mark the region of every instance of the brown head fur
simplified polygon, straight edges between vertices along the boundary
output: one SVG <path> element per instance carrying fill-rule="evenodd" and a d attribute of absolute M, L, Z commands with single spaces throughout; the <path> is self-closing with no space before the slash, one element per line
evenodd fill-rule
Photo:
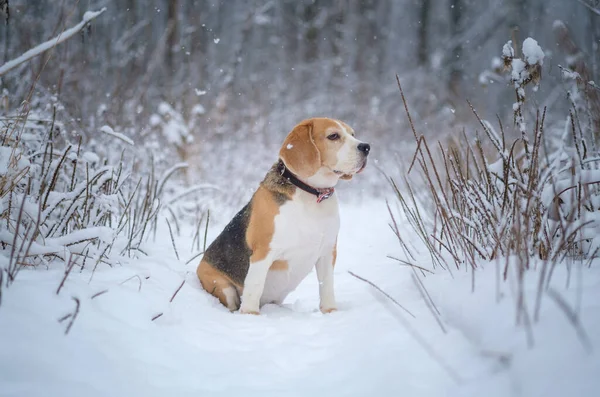
<path fill-rule="evenodd" d="M 322 165 L 331 169 L 335 164 L 337 160 L 337 152 L 345 142 L 346 136 L 341 132 L 342 128 L 346 130 L 350 135 L 354 136 L 354 130 L 344 122 L 328 118 L 311 118 L 303 121 L 294 127 L 284 141 L 279 153 L 280 158 L 283 160 L 287 168 L 296 175 L 306 178 L 314 175 Z M 340 139 L 335 141 L 327 138 L 331 133 L 340 133 Z M 351 179 L 352 175 L 343 175 L 341 179 Z"/>
<path fill-rule="evenodd" d="M 284 162 L 287 168 L 297 175 L 303 177 L 308 177 L 317 172 L 321 165 L 321 156 L 313 138 L 313 120 L 305 120 L 293 128 L 284 141 L 279 153 L 280 157 Z"/>

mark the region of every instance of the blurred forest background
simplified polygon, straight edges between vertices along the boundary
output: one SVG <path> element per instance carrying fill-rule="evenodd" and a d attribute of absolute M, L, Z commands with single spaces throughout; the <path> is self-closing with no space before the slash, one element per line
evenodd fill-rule
<path fill-rule="evenodd" d="M 534 107 L 567 108 L 566 92 L 557 65 L 585 59 L 592 80 L 600 81 L 600 17 L 593 0 L 361 0 L 247 0 L 55 0 L 3 0 L 0 15 L 0 59 L 6 62 L 79 22 L 87 10 L 107 9 L 75 37 L 0 77 L 1 113 L 8 114 L 19 108 L 28 97 L 28 106 L 40 106 L 52 102 L 67 124 L 88 140 L 103 124 L 155 149 L 172 150 L 174 155 L 204 168 L 217 161 L 224 170 L 237 170 L 234 155 L 255 155 L 257 167 L 262 171 L 273 159 L 274 150 L 294 124 L 304 118 L 321 115 L 337 117 L 353 125 L 361 137 L 376 144 L 374 154 L 397 150 L 411 137 L 394 76 L 398 74 L 406 92 L 415 122 L 423 133 L 441 137 L 462 130 L 463 126 L 476 122 L 465 100 L 470 100 L 484 118 L 512 118 L 513 91 L 498 70 L 502 45 L 511 39 L 520 44 L 528 35 L 535 38 L 546 53 L 541 89 L 532 99 Z M 556 19 L 562 19 L 569 31 L 557 30 Z M 562 111 L 555 121 L 565 123 Z M 222 156 L 225 151 L 232 154 L 231 159 Z M 243 144 L 245 151 L 235 152 Z"/>
<path fill-rule="evenodd" d="M 469 380 L 469 366 L 477 365 L 477 376 L 490 372 L 492 388 L 503 384 L 498 374 L 505 371 L 508 390 L 527 394 L 529 378 L 539 379 L 542 391 L 554 387 L 548 376 L 558 377 L 565 389 L 584 390 L 598 365 L 588 353 L 597 339 L 598 300 L 587 296 L 595 278 L 585 273 L 600 253 L 600 0 L 0 0 L 0 299 L 22 269 L 52 270 L 36 279 L 31 271 L 13 305 L 13 319 L 1 324 L 22 326 L 13 332 L 17 361 L 6 360 L 7 377 L 24 374 L 10 390 L 31 384 L 32 362 L 61 352 L 35 348 L 51 346 L 56 329 L 39 339 L 34 330 L 52 323 L 69 329 L 105 329 L 98 337 L 120 349 L 129 324 L 135 337 L 146 323 L 168 326 L 190 324 L 170 304 L 189 278 L 216 230 L 246 203 L 276 158 L 280 144 L 294 125 L 307 117 L 326 116 L 342 119 L 355 128 L 358 138 L 371 144 L 368 168 L 349 183 L 339 183 L 342 220 L 355 213 L 347 203 L 357 200 L 366 216 L 354 220 L 357 233 L 347 234 L 351 269 L 377 269 L 382 288 L 356 275 L 400 305 L 383 290 L 418 292 L 443 332 L 462 337 L 456 346 L 419 325 L 396 316 L 423 349 L 451 375 L 453 365 L 442 353 L 468 352 L 467 371 L 451 378 Z M 444 286 L 449 278 L 430 285 L 440 289 L 430 296 L 420 280 L 430 263 L 436 272 L 471 274 L 470 288 L 488 288 L 485 295 L 464 295 Z M 381 234 L 373 217 L 388 216 L 375 207 L 389 209 L 391 230 L 400 243 L 394 249 Z M 526 332 L 530 349 L 536 343 L 542 355 L 534 356 L 506 332 L 511 321 Z M 571 337 L 547 315 L 550 308 L 574 327 Z M 411 270 L 411 279 L 387 267 L 383 254 Z M 416 131 L 413 135 L 395 77 L 401 82 Z M 468 306 L 481 315 L 466 319 L 454 315 Z M 555 367 L 542 361 L 559 355 L 568 365 Z M 505 302 L 499 311 L 491 310 L 492 294 Z M 471 392 L 489 383 L 460 382 Z M 178 301 L 197 298 L 187 286 Z M 18 61 L 31 48 L 40 50 L 34 58 Z M 454 297 L 438 310 L 431 297 L 442 299 Z M 123 321 L 113 313 L 123 313 L 141 324 Z M 64 365 L 55 373 L 81 374 Z M 175 257 L 162 255 L 170 240 Z M 478 339 L 465 344 L 465 328 Z M 145 381 L 152 367 L 140 362 Z M 585 350 L 572 348 L 576 334 Z M 167 342 L 152 324 L 152 334 Z M 76 307 L 65 315 L 67 300 Z M 34 299 L 18 299 L 35 290 Z M 462 276 L 452 280 L 465 289 Z M 86 340 L 74 336 L 87 351 Z M 453 348 L 438 352 L 444 342 Z M 83 320 L 78 318 L 81 297 Z M 483 120 L 474 115 L 468 100 Z"/>

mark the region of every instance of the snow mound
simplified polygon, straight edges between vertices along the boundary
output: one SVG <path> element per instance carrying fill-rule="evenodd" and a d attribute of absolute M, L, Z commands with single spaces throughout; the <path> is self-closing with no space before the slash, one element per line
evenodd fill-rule
<path fill-rule="evenodd" d="M 186 265 L 175 257 L 167 228 L 159 228 L 156 241 L 144 250 L 149 255 L 138 259 L 123 259 L 120 267 L 99 266 L 91 282 L 89 278 L 90 269 L 73 271 L 58 296 L 55 289 L 65 273 L 62 269 L 25 269 L 3 297 L 0 313 L 0 329 L 6 342 L 0 352 L 0 388 L 3 396 L 215 396 L 363 396 L 370 395 L 443 396 L 593 396 L 600 387 L 600 361 L 597 354 L 582 348 L 577 333 L 559 306 L 545 299 L 539 321 L 533 328 L 534 346 L 528 349 L 524 328 L 515 326 L 513 314 L 516 301 L 511 292 L 516 280 L 514 273 L 496 289 L 496 263 L 483 263 L 476 272 L 474 293 L 470 273 L 433 269 L 425 248 L 417 259 L 419 266 L 435 272 L 426 276 L 387 257 L 402 255 L 396 237 L 389 229 L 386 203 L 374 200 L 357 207 L 341 207 L 342 226 L 335 275 L 339 311 L 325 316 L 318 311 L 318 284 L 316 275 L 311 273 L 282 306 L 266 305 L 260 317 L 229 313 L 215 298 L 203 291 L 194 273 L 199 259 Z M 568 305 L 576 305 L 589 340 L 595 347 L 600 345 L 600 274 L 597 261 L 579 279 L 577 288 L 565 289 L 563 285 L 552 285 Z M 415 315 L 410 317 L 368 284 L 349 275 L 350 270 L 376 284 Z M 184 230 L 175 241 L 181 251 L 190 244 L 194 230 Z M 537 277 L 534 272 L 526 281 L 531 300 L 536 289 Z M 429 296 L 427 303 L 414 280 L 417 274 Z M 209 232 L 209 241 L 215 237 L 223 225 L 213 225 Z M 68 336 L 64 331 L 75 312 L 76 317 Z M 440 312 L 438 322 L 432 313 Z"/>

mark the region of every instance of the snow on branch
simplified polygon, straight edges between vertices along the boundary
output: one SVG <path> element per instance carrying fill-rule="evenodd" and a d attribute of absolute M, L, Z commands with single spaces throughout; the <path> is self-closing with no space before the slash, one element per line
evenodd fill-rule
<path fill-rule="evenodd" d="M 218 191 L 222 191 L 221 190 L 218 186 L 212 184 L 208 184 L 204 183 L 206 184 L 198 184 L 184 190 L 177 195 L 168 202 L 167 205 L 171 205 L 178 201 L 184 197 L 197 191 L 206 189 L 210 189 Z"/>
<path fill-rule="evenodd" d="M 100 226 L 97 226 L 84 229 L 77 230 L 65 235 L 53 238 L 46 238 L 42 244 L 33 241 L 29 250 L 26 254 L 31 256 L 40 255 L 45 255 L 62 252 L 65 248 L 79 243 L 97 239 L 104 242 L 110 241 L 114 235 L 114 230 L 108 227 Z M 0 242 L 10 245 L 16 242 L 23 245 L 24 237 L 18 235 L 16 239 L 14 234 L 8 231 L 2 231 L 0 234 Z"/>
<path fill-rule="evenodd" d="M 110 127 L 111 126 L 105 125 L 100 128 L 100 131 L 106 134 L 114 137 L 121 140 L 130 145 L 134 146 L 134 142 L 130 138 L 125 135 L 121 133 L 116 132 Z"/>
<path fill-rule="evenodd" d="M 580 3 L 590 10 L 590 11 L 599 16 L 600 16 L 600 9 L 598 9 L 594 7 L 586 2 L 581 0 L 576 0 Z"/>
<path fill-rule="evenodd" d="M 63 42 L 75 35 L 86 26 L 89 22 L 97 17 L 107 9 L 105 7 L 98 11 L 86 11 L 81 22 L 73 27 L 62 32 L 57 36 L 31 49 L 14 59 L 5 63 L 4 65 L 0 66 L 0 76 L 8 72 L 23 63 L 37 56 Z"/>

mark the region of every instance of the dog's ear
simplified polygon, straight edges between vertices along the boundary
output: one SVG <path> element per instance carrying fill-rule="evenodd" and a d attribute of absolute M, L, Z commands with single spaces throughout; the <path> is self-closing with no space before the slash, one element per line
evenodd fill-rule
<path fill-rule="evenodd" d="M 280 150 L 279 155 L 288 169 L 293 173 L 299 176 L 306 178 L 315 174 L 321 166 L 321 156 L 313 138 L 313 124 L 312 120 L 305 120 L 296 126 L 287 136 Z"/>

